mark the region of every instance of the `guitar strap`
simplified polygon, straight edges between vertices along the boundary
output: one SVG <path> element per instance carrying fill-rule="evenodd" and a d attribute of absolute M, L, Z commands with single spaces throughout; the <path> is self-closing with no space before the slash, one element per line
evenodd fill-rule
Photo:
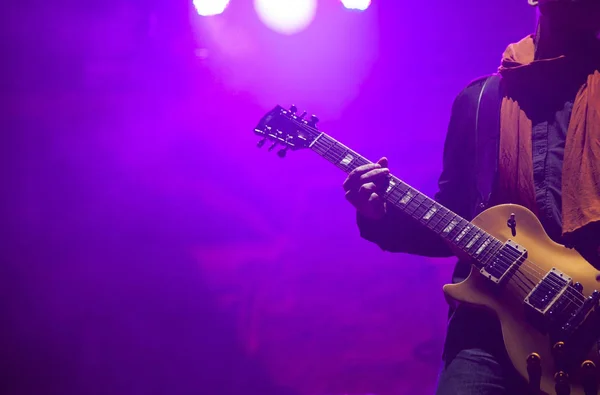
<path fill-rule="evenodd" d="M 478 214 L 492 205 L 492 195 L 497 182 L 500 129 L 500 114 L 502 99 L 502 77 L 498 74 L 494 74 L 487 78 L 482 87 L 479 97 L 475 118 L 475 166 L 476 172 L 475 177 L 475 181 L 478 194 L 478 200 L 475 211 L 474 216 Z"/>

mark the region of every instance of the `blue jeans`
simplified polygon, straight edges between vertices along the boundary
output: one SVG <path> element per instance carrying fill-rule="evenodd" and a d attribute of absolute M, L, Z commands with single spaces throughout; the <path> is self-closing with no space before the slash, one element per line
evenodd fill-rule
<path fill-rule="evenodd" d="M 488 313 L 465 306 L 460 306 L 453 314 L 449 322 L 444 351 L 444 362 L 440 373 L 436 395 L 523 395 L 528 393 L 527 385 L 513 367 L 503 346 L 499 322 Z"/>

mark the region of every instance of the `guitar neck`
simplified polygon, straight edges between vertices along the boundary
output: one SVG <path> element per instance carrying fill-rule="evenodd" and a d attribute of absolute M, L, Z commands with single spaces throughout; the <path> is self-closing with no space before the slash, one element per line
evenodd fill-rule
<path fill-rule="evenodd" d="M 383 196 L 386 202 L 407 215 L 419 224 L 443 238 L 455 248 L 470 256 L 478 266 L 483 267 L 493 258 L 495 251 L 502 247 L 503 243 L 478 227 L 394 176 L 390 174 L 388 186 Z M 358 167 L 372 162 L 357 153 L 326 134 L 322 132 L 310 146 L 312 150 L 348 174 Z"/>

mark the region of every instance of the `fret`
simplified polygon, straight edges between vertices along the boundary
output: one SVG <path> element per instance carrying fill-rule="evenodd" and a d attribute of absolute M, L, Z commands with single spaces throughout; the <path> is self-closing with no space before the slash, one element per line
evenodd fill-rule
<path fill-rule="evenodd" d="M 336 142 L 333 140 L 324 139 L 326 140 L 321 142 L 322 145 L 323 143 L 325 149 L 319 154 L 327 159 L 328 152 L 336 145 Z"/>
<path fill-rule="evenodd" d="M 413 199 L 406 205 L 405 212 L 410 215 L 412 216 L 415 212 L 421 205 L 426 199 L 424 195 L 417 193 Z"/>
<path fill-rule="evenodd" d="M 389 176 L 388 180 L 388 184 L 386 189 L 383 195 L 383 198 L 387 200 L 391 203 L 393 203 L 393 200 L 399 196 L 400 192 L 398 188 L 399 184 L 399 180 L 393 176 Z"/>
<path fill-rule="evenodd" d="M 335 150 L 337 143 L 335 140 L 331 140 L 327 139 L 322 142 L 326 145 L 326 149 L 321 154 L 325 159 L 330 160 L 329 158 L 331 154 L 330 151 Z"/>
<path fill-rule="evenodd" d="M 394 205 L 402 198 L 406 191 L 402 191 L 402 185 L 397 183 L 397 180 L 392 176 L 389 181 L 388 187 L 383 197 L 390 203 Z"/>
<path fill-rule="evenodd" d="M 476 237 L 477 239 L 475 243 L 474 242 L 470 249 L 468 246 L 464 249 L 474 260 L 474 264 L 479 268 L 486 267 L 485 259 L 483 259 L 483 256 L 487 250 L 491 248 L 491 244 L 493 240 L 493 237 L 491 237 L 484 232 L 478 232 Z M 478 244 L 478 247 L 474 246 Z"/>
<path fill-rule="evenodd" d="M 469 243 L 466 247 L 469 252 L 475 254 L 488 237 L 487 233 L 481 229 L 477 228 L 477 232 L 475 236 Z"/>
<path fill-rule="evenodd" d="M 337 165 L 338 161 L 342 159 L 344 152 L 344 150 L 340 143 L 336 142 L 335 142 L 331 149 L 327 151 L 328 152 L 324 155 L 326 159 L 333 163 Z"/>
<path fill-rule="evenodd" d="M 341 143 L 337 143 L 335 150 L 336 156 L 332 159 L 335 161 L 336 165 L 338 165 L 348 157 L 348 155 L 352 156 L 351 151 L 351 150 L 342 144 Z"/>
<path fill-rule="evenodd" d="M 451 211 L 446 209 L 446 210 L 442 212 L 443 215 L 439 222 L 436 224 L 435 229 L 436 233 L 441 234 L 448 225 L 452 219 L 454 215 Z"/>
<path fill-rule="evenodd" d="M 451 235 L 454 242 L 457 246 L 461 247 L 462 242 L 467 234 L 472 228 L 473 227 L 469 224 L 465 224 L 463 225 L 462 223 L 454 229 L 454 232 L 450 232 Z"/>
<path fill-rule="evenodd" d="M 346 166 L 348 172 L 350 172 L 354 170 L 359 167 L 369 163 L 369 161 L 358 155 L 352 161 L 351 163 Z"/>
<path fill-rule="evenodd" d="M 345 166 L 340 163 L 335 163 L 335 166 L 341 170 L 348 173 L 351 171 Z"/>
<path fill-rule="evenodd" d="M 500 241 L 492 239 L 490 243 L 482 253 L 482 256 L 480 257 L 480 261 L 485 265 L 489 264 L 493 259 L 498 251 L 502 248 L 503 244 Z"/>
<path fill-rule="evenodd" d="M 433 200 L 429 199 L 428 204 L 425 208 L 424 213 L 420 216 L 419 221 L 423 224 L 427 225 L 431 230 L 433 228 L 430 226 L 432 218 L 435 218 L 435 216 L 438 212 L 439 208 L 439 204 Z"/>
<path fill-rule="evenodd" d="M 486 237 L 484 243 L 477 248 L 474 253 L 478 261 L 485 265 L 486 265 L 489 259 L 493 255 L 492 251 L 494 250 L 493 237 Z"/>
<path fill-rule="evenodd" d="M 452 239 L 457 227 L 459 226 L 460 221 L 460 217 L 453 213 L 452 214 L 449 218 L 449 221 L 442 231 L 443 236 L 447 238 Z"/>
<path fill-rule="evenodd" d="M 406 191 L 406 192 L 398 202 L 397 204 L 402 205 L 399 207 L 406 207 L 413 198 L 417 195 L 413 189 L 411 188 Z"/>
<path fill-rule="evenodd" d="M 348 151 L 350 150 L 346 150 L 346 152 L 341 161 L 338 162 L 338 164 L 342 166 L 344 168 L 348 168 L 357 158 L 356 156 L 352 155 L 353 154 Z"/>
<path fill-rule="evenodd" d="M 347 167 L 347 171 L 348 173 L 356 169 L 357 167 L 365 165 L 371 163 L 370 161 L 360 156 L 356 156 L 358 157 Z"/>
<path fill-rule="evenodd" d="M 318 143 L 323 144 L 327 146 L 329 146 L 336 142 L 336 140 L 325 134 L 321 134 L 321 137 L 319 138 Z"/>
<path fill-rule="evenodd" d="M 316 140 L 314 144 L 311 147 L 312 150 L 318 154 L 321 155 L 321 147 L 323 147 L 319 144 L 319 140 Z"/>
<path fill-rule="evenodd" d="M 432 220 L 431 225 L 433 225 L 433 230 L 438 234 L 442 232 L 444 228 L 448 225 L 449 221 L 448 220 L 449 216 L 453 213 L 451 211 L 440 205 L 440 208 L 436 214 L 436 218 L 437 216 L 438 218 L 434 225 Z"/>
<path fill-rule="evenodd" d="M 460 226 L 460 217 L 454 213 L 453 212 L 451 218 L 450 216 L 450 221 L 443 231 L 446 235 L 446 237 L 450 238 L 451 239 L 455 232 L 457 227 Z"/>
<path fill-rule="evenodd" d="M 343 166 L 343 168 L 347 168 L 348 164 L 355 160 L 357 156 L 358 155 L 353 152 L 347 147 L 344 146 L 340 144 L 339 147 L 338 145 L 339 150 L 338 154 L 335 159 L 337 165 Z"/>
<path fill-rule="evenodd" d="M 388 201 L 405 213 L 409 215 L 411 214 L 408 208 L 409 204 L 413 203 L 413 199 L 419 195 L 418 192 L 402 183 L 396 184 L 394 180 L 389 181 L 394 184 L 385 192 L 388 193 Z"/>
<path fill-rule="evenodd" d="M 479 242 L 477 246 L 473 248 L 473 252 L 474 256 L 483 262 L 486 258 L 493 246 L 491 245 L 493 240 L 490 236 L 486 235 L 484 235 L 481 239 L 480 238 L 481 242 L 480 244 Z"/>
<path fill-rule="evenodd" d="M 326 146 L 326 142 L 323 141 L 323 139 L 325 139 L 324 135 L 321 135 L 314 143 L 311 147 L 315 152 L 322 156 L 324 152 Z"/>
<path fill-rule="evenodd" d="M 427 197 L 425 197 L 423 201 L 417 208 L 414 212 L 413 215 L 414 218 L 419 220 L 420 221 L 423 217 L 429 210 L 430 208 L 434 203 L 432 200 Z"/>
<path fill-rule="evenodd" d="M 466 234 L 471 228 L 471 223 L 458 216 L 459 220 L 459 222 L 457 226 L 449 233 L 450 238 L 456 243 L 457 243 L 462 240 Z"/>
<path fill-rule="evenodd" d="M 489 255 L 492 251 L 494 247 L 495 239 L 494 237 L 484 232 L 486 236 L 482 237 L 482 241 L 473 249 L 477 254 L 478 252 L 477 256 L 481 259 L 486 259 L 487 255 Z M 487 245 L 483 245 L 487 243 Z"/>
<path fill-rule="evenodd" d="M 466 250 L 466 246 L 470 241 L 477 231 L 477 229 L 473 224 L 469 223 L 463 230 L 461 233 L 462 233 L 462 237 L 460 239 L 457 244 L 461 248 Z"/>
<path fill-rule="evenodd" d="M 344 171 L 348 173 L 351 171 L 347 165 L 344 165 L 350 163 L 354 161 L 356 157 L 350 150 L 342 146 L 335 150 L 335 156 L 331 158 L 331 162 L 335 164 L 339 168 Z"/>
<path fill-rule="evenodd" d="M 366 164 L 371 163 L 370 161 L 361 156 L 359 156 L 359 158 L 355 163 L 355 167 L 361 166 Z"/>
<path fill-rule="evenodd" d="M 487 265 L 492 262 L 499 252 L 502 249 L 503 245 L 502 243 L 496 240 L 492 240 L 492 244 L 488 249 L 488 254 L 484 263 Z"/>
<path fill-rule="evenodd" d="M 470 252 L 470 249 L 477 240 L 482 235 L 476 236 L 479 232 L 479 228 L 472 224 L 470 224 L 470 229 L 460 242 L 459 247 L 464 249 L 465 251 Z"/>
<path fill-rule="evenodd" d="M 395 204 L 402 198 L 403 198 L 407 191 L 411 190 L 406 184 L 396 178 L 392 176 L 390 179 L 390 183 L 386 192 L 387 196 L 389 196 L 392 203 Z"/>
<path fill-rule="evenodd" d="M 444 223 L 445 218 L 452 212 L 440 204 L 437 205 L 438 209 L 437 211 L 434 215 L 433 220 L 430 221 L 429 226 L 429 227 L 437 233 L 440 233 L 444 227 L 445 226 L 440 226 Z"/>

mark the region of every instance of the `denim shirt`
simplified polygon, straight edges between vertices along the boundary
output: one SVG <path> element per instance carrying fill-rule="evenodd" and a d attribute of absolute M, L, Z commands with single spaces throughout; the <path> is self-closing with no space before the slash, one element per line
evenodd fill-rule
<path fill-rule="evenodd" d="M 537 205 L 539 210 L 539 219 L 551 239 L 558 243 L 562 243 L 562 217 L 561 213 L 562 201 L 561 195 L 562 177 L 562 168 L 567 131 L 573 107 L 573 100 L 567 100 L 562 108 L 555 113 L 553 118 L 534 124 L 532 132 L 532 141 L 533 171 Z"/>

